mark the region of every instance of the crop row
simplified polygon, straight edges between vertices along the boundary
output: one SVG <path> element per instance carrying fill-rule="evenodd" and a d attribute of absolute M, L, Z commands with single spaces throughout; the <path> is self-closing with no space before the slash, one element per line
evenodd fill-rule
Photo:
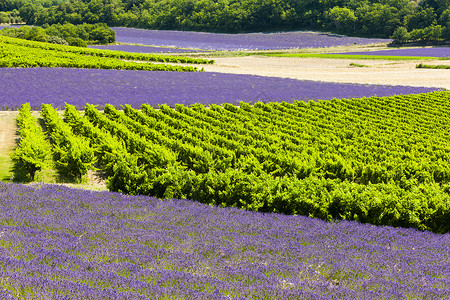
<path fill-rule="evenodd" d="M 304 81 L 285 78 L 268 77 L 240 74 L 233 74 L 202 72 L 158 72 L 90 69 L 44 68 L 21 69 L 17 68 L 0 68 L 0 110 L 16 110 L 25 102 L 30 102 L 32 110 L 39 110 L 44 98 L 46 103 L 64 109 L 65 102 L 74 105 L 79 109 L 83 109 L 86 103 L 102 106 L 108 103 L 115 105 L 128 104 L 136 108 L 140 107 L 142 103 L 148 103 L 155 106 L 165 103 L 172 107 L 177 103 L 188 105 L 196 103 L 207 105 L 213 103 L 217 104 L 261 101 L 265 102 L 301 100 L 305 101 L 316 99 L 329 100 L 335 98 L 356 98 L 372 96 L 388 96 L 400 94 L 416 94 L 440 90 L 435 88 L 379 85 L 346 84 L 312 81 Z"/>
<path fill-rule="evenodd" d="M 142 63 L 122 60 L 117 58 L 107 57 L 92 56 L 80 53 L 67 52 L 63 51 L 56 51 L 52 49 L 47 49 L 31 47 L 27 44 L 24 45 L 2 42 L 12 38 L 0 37 L 0 67 L 18 67 L 22 68 L 33 67 L 53 67 L 76 68 L 107 69 L 135 70 L 156 71 L 197 71 L 197 68 L 189 66 L 182 66 L 161 64 L 149 63 Z M 65 47 L 69 48 L 69 46 L 60 46 Z"/>
<path fill-rule="evenodd" d="M 176 105 L 175 109 L 162 105 L 157 109 L 145 104 L 138 110 L 127 105 L 121 110 L 106 104 L 103 114 L 92 105 L 86 105 L 84 115 L 77 112 L 73 106 L 66 106 L 65 119 L 76 135 L 87 139 L 109 177 L 108 186 L 111 190 L 131 194 L 142 194 L 165 198 L 185 198 L 222 206 L 235 206 L 260 211 L 307 215 L 324 219 L 350 219 L 376 224 L 413 227 L 440 232 L 449 232 L 450 200 L 449 109 L 450 92 L 436 92 L 427 94 L 313 102 L 241 104 L 239 107 L 227 104 L 207 107 L 199 104 L 190 106 Z M 102 138 L 91 135 L 94 131 L 104 134 L 118 146 L 113 150 L 103 143 Z M 119 160 L 116 153 L 122 153 Z"/>
<path fill-rule="evenodd" d="M 12 158 L 17 168 L 15 176 L 17 181 L 31 181 L 34 179 L 35 173 L 45 167 L 50 154 L 50 147 L 45 138 L 44 133 L 38 124 L 36 118 L 32 115 L 29 102 L 22 105 L 17 118 L 17 124 L 19 128 L 20 139 L 16 148 L 12 156 Z"/>
<path fill-rule="evenodd" d="M 180 56 L 151 54 L 139 53 L 134 53 L 123 51 L 116 51 L 76 47 L 54 44 L 8 37 L 4 36 L 0 36 L 0 41 L 7 44 L 25 47 L 58 52 L 70 53 L 98 57 L 103 57 L 121 59 L 140 61 L 171 63 L 180 63 L 203 64 L 210 64 L 214 63 L 214 60 L 209 60 Z"/>

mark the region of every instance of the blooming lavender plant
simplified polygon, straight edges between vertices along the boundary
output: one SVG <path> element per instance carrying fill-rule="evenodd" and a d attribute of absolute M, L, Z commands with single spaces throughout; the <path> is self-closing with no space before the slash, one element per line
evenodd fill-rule
<path fill-rule="evenodd" d="M 435 47 L 431 48 L 416 48 L 400 49 L 384 50 L 374 51 L 356 52 L 338 53 L 341 54 L 361 55 L 390 56 L 405 56 L 428 57 L 450 57 L 450 47 Z"/>
<path fill-rule="evenodd" d="M 375 39 L 350 37 L 332 34 L 307 32 L 286 32 L 264 33 L 226 34 L 218 33 L 188 32 L 164 30 L 151 30 L 117 27 L 111 27 L 116 33 L 116 42 L 160 46 L 169 46 L 183 48 L 190 48 L 210 50 L 253 50 L 276 49 L 305 48 L 326 47 L 359 44 L 386 43 L 392 41 L 388 39 Z"/>
<path fill-rule="evenodd" d="M 202 72 L 190 73 L 130 71 L 122 70 L 108 70 L 48 68 L 19 69 L 13 68 L 0 68 L 0 109 L 16 109 L 26 102 L 30 102 L 33 109 L 38 109 L 43 102 L 60 108 L 64 107 L 65 102 L 81 108 L 87 103 L 103 106 L 106 102 L 115 105 L 129 104 L 138 108 L 143 102 L 153 105 L 164 104 L 173 105 L 177 103 L 189 105 L 194 103 L 211 104 L 249 102 L 261 101 L 265 102 L 276 101 L 313 100 L 318 99 L 328 100 L 334 98 L 347 98 L 369 96 L 387 96 L 401 94 L 421 93 L 438 90 L 433 88 L 398 86 L 346 84 L 320 82 L 247 75 L 227 74 Z"/>
<path fill-rule="evenodd" d="M 0 182 L 0 281 L 4 290 L 1 295 L 16 295 L 22 298 L 47 299 L 285 299 L 446 299 L 450 296 L 450 234 L 441 235 L 409 229 L 372 226 L 346 221 L 332 223 L 306 217 L 259 213 L 232 208 L 217 208 L 186 200 L 162 200 L 141 196 L 127 196 L 110 192 L 94 192 L 53 185 L 19 185 Z"/>

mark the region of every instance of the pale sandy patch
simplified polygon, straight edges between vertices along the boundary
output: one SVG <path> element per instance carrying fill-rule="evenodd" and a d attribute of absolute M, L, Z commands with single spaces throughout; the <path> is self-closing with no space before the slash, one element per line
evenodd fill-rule
<path fill-rule="evenodd" d="M 233 57 L 218 57 L 214 58 L 215 64 L 202 66 L 205 71 L 213 72 L 267 76 L 305 80 L 310 80 L 330 82 L 367 84 L 400 85 L 443 88 L 450 89 L 450 70 L 440 69 L 417 69 L 416 65 L 420 63 L 433 65 L 442 64 L 450 65 L 450 60 L 422 61 L 397 61 L 375 60 L 337 59 L 313 58 L 279 57 L 257 56 L 235 56 Z M 353 67 L 349 65 L 352 63 L 370 66 L 368 67 Z"/>
<path fill-rule="evenodd" d="M 18 136 L 17 134 L 16 117 L 19 112 L 9 111 L 0 111 L 0 180 L 3 180 L 12 178 L 12 174 L 11 172 L 13 164 L 12 160 L 10 156 L 16 145 L 17 140 Z"/>
<path fill-rule="evenodd" d="M 15 111 L 0 111 L 0 153 L 4 153 L 5 151 L 9 151 L 14 148 L 16 144 L 17 135 L 17 131 L 16 118 L 19 112 Z"/>

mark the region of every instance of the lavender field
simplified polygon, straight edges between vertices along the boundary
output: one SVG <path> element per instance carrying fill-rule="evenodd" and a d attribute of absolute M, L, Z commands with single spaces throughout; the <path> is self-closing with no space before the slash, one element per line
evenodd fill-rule
<path fill-rule="evenodd" d="M 127 52 L 140 53 L 182 53 L 195 52 L 199 52 L 199 50 L 191 49 L 170 48 L 166 47 L 139 46 L 135 45 L 90 45 L 92 46 L 88 46 L 88 48 L 93 48 L 105 50 L 123 51 Z"/>
<path fill-rule="evenodd" d="M 126 196 L 119 193 L 86 191 L 51 185 L 20 185 L 0 182 L 0 246 L 2 300 L 14 295 L 26 300 L 31 296 L 35 299 L 268 299 L 393 299 L 448 299 L 450 295 L 450 234 L 440 235 L 408 229 L 364 225 L 349 221 L 326 222 L 306 217 L 258 213 L 232 208 L 217 208 L 185 200 L 159 200 L 142 196 Z"/>
<path fill-rule="evenodd" d="M 116 33 L 116 42 L 160 46 L 168 46 L 182 48 L 189 48 L 209 50 L 255 50 L 278 49 L 305 48 L 325 47 L 360 44 L 386 43 L 391 41 L 388 39 L 375 39 L 351 37 L 323 33 L 301 32 L 250 33 L 242 34 L 224 34 L 214 33 L 152 30 L 118 27 L 111 27 Z"/>
<path fill-rule="evenodd" d="M 405 56 L 428 57 L 442 57 L 440 58 L 450 57 L 450 47 L 435 47 L 431 48 L 420 48 L 400 49 L 384 50 L 374 51 L 356 52 L 338 53 L 340 54 L 363 55 L 389 56 Z"/>
<path fill-rule="evenodd" d="M 62 108 L 65 102 L 81 108 L 87 103 L 103 106 L 106 102 L 115 105 L 129 104 L 137 108 L 143 103 L 156 105 L 165 103 L 171 105 L 178 103 L 187 105 L 195 103 L 209 104 L 230 103 L 237 104 L 241 101 L 248 102 L 258 102 L 308 100 L 320 99 L 327 100 L 334 98 L 355 98 L 374 95 L 381 96 L 429 92 L 439 89 L 417 87 L 372 85 L 342 84 L 311 81 L 306 81 L 258 76 L 200 72 L 191 73 L 173 72 L 157 72 L 114 70 L 73 69 L 51 68 L 31 68 L 27 69 L 13 68 L 0 68 L 0 110 L 13 110 L 19 108 L 21 104 L 29 101 L 33 109 L 39 109 L 43 102 Z"/>

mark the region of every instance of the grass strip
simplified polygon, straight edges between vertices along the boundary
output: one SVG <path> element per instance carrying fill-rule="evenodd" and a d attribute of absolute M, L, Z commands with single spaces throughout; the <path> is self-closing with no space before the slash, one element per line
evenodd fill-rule
<path fill-rule="evenodd" d="M 369 67 L 371 66 L 361 64 L 351 63 L 348 65 L 351 67 Z"/>
<path fill-rule="evenodd" d="M 290 57 L 313 58 L 319 58 L 342 59 L 352 59 L 369 60 L 367 59 L 374 60 L 449 60 L 450 58 L 446 57 L 431 57 L 409 56 L 392 56 L 370 55 L 363 55 L 341 54 L 335 54 L 313 53 L 275 53 L 271 54 L 265 54 L 269 56 L 282 57 Z"/>
<path fill-rule="evenodd" d="M 420 64 L 416 65 L 416 68 L 420 68 L 433 69 L 450 69 L 450 65 L 431 65 Z"/>

